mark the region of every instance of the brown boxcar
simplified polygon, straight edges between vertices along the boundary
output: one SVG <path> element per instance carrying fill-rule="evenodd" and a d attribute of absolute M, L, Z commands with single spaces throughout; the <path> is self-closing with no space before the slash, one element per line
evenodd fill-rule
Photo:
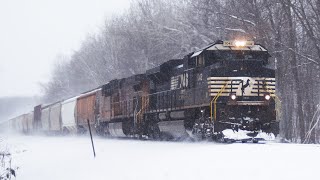
<path fill-rule="evenodd" d="M 90 124 L 93 125 L 95 124 L 95 114 L 98 114 L 94 111 L 98 110 L 98 104 L 96 104 L 96 93 L 102 90 L 100 88 L 81 95 L 77 100 L 77 125 L 80 127 L 87 128 L 87 120 L 89 120 Z"/>

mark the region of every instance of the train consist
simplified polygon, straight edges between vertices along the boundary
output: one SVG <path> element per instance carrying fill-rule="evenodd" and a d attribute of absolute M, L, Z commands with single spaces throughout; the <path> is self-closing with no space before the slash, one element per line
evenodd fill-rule
<path fill-rule="evenodd" d="M 276 121 L 275 98 L 275 71 L 269 67 L 268 60 L 270 56 L 266 48 L 251 41 L 217 41 L 195 52 L 190 53 L 182 59 L 172 59 L 158 66 L 148 70 L 144 73 L 121 79 L 115 79 L 93 90 L 71 98 L 48 105 L 35 106 L 33 111 L 10 120 L 7 124 L 10 128 L 23 133 L 43 132 L 49 134 L 83 133 L 88 130 L 87 120 L 96 134 L 114 137 L 135 137 L 153 139 L 177 139 L 186 138 L 201 139 L 206 138 L 220 140 L 224 138 L 224 130 L 229 129 L 246 131 L 249 136 L 253 138 L 260 132 L 278 134 L 280 124 Z"/>

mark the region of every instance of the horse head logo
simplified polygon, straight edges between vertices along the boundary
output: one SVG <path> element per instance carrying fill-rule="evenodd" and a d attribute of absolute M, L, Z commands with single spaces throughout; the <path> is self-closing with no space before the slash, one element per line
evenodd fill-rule
<path fill-rule="evenodd" d="M 247 79 L 246 85 L 245 83 L 244 85 L 242 80 L 242 86 L 241 89 L 243 95 L 245 90 L 249 85 L 250 87 L 250 79 Z"/>

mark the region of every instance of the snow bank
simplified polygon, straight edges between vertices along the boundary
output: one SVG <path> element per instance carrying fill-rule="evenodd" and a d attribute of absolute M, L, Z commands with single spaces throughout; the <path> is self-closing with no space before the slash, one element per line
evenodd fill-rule
<path fill-rule="evenodd" d="M 251 132 L 251 131 L 242 130 L 234 131 L 230 129 L 227 129 L 222 132 L 223 133 L 225 138 L 237 140 L 246 139 L 250 139 L 253 138 L 247 135 L 247 134 Z M 275 138 L 274 134 L 270 134 L 260 131 L 257 136 L 254 137 L 256 138 L 260 138 L 269 141 L 274 141 L 275 139 Z"/>
<path fill-rule="evenodd" d="M 0 135 L 12 152 L 14 162 L 20 167 L 17 173 L 17 179 L 30 180 L 43 180 L 98 179 L 106 179 L 119 180 L 126 179 L 149 180 L 166 179 L 171 180 L 184 179 L 182 180 L 207 179 L 234 179 L 239 180 L 244 179 L 248 180 L 253 179 L 264 179 L 268 180 L 273 179 L 318 179 L 318 164 L 320 161 L 320 146 L 316 145 L 279 144 L 275 143 L 257 144 L 249 144 L 235 143 L 231 144 L 199 143 L 158 142 L 129 140 L 116 140 L 104 139 L 95 137 L 94 140 L 96 148 L 97 157 L 93 158 L 91 143 L 89 137 L 43 137 L 21 136 L 6 136 Z"/>

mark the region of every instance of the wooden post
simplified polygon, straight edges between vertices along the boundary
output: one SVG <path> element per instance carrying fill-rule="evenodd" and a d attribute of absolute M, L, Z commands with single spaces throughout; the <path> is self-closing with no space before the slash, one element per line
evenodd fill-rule
<path fill-rule="evenodd" d="M 96 155 L 94 145 L 92 136 L 91 127 L 89 121 L 89 119 L 87 119 L 87 121 L 89 129 L 91 140 L 92 147 L 94 156 L 95 159 Z"/>

